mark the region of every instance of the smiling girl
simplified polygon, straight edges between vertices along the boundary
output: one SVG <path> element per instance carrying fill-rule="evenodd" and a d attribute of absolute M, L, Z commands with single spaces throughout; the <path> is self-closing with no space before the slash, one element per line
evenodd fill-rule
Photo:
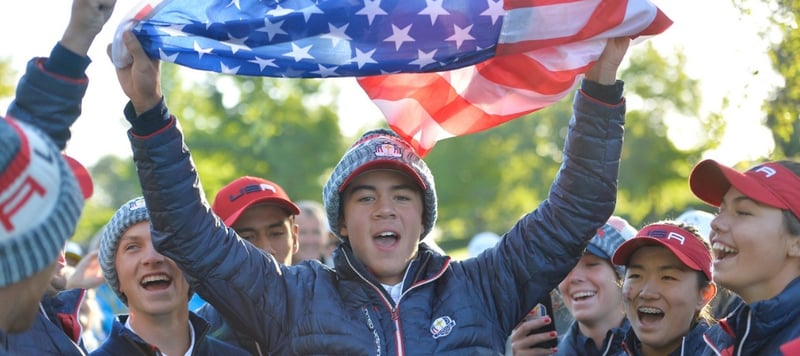
<path fill-rule="evenodd" d="M 719 208 L 717 216 L 712 220 L 710 239 L 714 255 L 714 281 L 739 295 L 745 302 L 717 326 L 707 332 L 706 340 L 716 354 L 733 355 L 800 355 L 800 309 L 796 307 L 800 296 L 800 216 L 800 163 L 789 161 L 764 162 L 743 173 L 712 160 L 704 160 L 694 168 L 689 181 L 693 194 L 708 204 Z"/>
<path fill-rule="evenodd" d="M 627 266 L 623 286 L 623 301 L 631 329 L 626 337 L 624 346 L 628 354 L 649 356 L 660 355 L 699 355 L 707 348 L 701 337 L 713 321 L 708 310 L 708 304 L 716 292 L 716 286 L 712 281 L 710 248 L 694 226 L 672 221 L 664 221 L 644 226 L 634 238 L 625 242 L 617 249 L 612 258 L 614 264 Z"/>

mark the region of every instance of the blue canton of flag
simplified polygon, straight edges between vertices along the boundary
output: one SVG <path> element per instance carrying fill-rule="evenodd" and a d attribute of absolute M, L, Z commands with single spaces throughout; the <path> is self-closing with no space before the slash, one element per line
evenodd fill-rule
<path fill-rule="evenodd" d="M 475 64 L 492 57 L 501 29 L 503 13 L 502 1 L 449 1 L 445 10 L 442 0 L 324 0 L 320 1 L 298 0 L 279 1 L 233 0 L 199 2 L 195 0 L 166 0 L 159 2 L 149 1 L 133 18 L 133 30 L 150 56 L 197 69 L 237 75 L 308 78 L 374 75 L 403 72 L 428 72 L 454 69 Z"/>

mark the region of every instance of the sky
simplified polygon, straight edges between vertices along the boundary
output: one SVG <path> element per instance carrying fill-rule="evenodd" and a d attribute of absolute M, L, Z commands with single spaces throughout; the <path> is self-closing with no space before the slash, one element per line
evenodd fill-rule
<path fill-rule="evenodd" d="M 648 40 L 664 55 L 679 48 L 685 52 L 687 59 L 685 72 L 700 82 L 703 102 L 702 115 L 712 112 L 721 112 L 728 123 L 728 130 L 719 149 L 707 153 L 707 157 L 731 164 L 767 156 L 772 146 L 770 132 L 761 123 L 765 118 L 760 109 L 772 88 L 782 83 L 782 79 L 772 70 L 767 54 L 769 43 L 757 34 L 769 14 L 764 10 L 755 9 L 753 16 L 743 18 L 728 0 L 661 0 L 653 2 L 675 22 L 667 31 Z M 131 156 L 126 133 L 129 126 L 122 116 L 122 110 L 127 100 L 117 83 L 113 67 L 105 53 L 106 44 L 110 43 L 119 22 L 140 1 L 136 0 L 117 0 L 114 14 L 90 48 L 89 56 L 93 61 L 87 72 L 90 82 L 84 102 L 82 115 L 73 127 L 73 136 L 66 149 L 67 153 L 89 166 L 105 155 Z M 0 58 L 10 58 L 18 79 L 23 74 L 27 61 L 34 56 L 47 56 L 55 43 L 59 40 L 67 23 L 72 0 L 26 0 L 22 1 L 0 1 L 0 46 L 9 52 L 0 53 Z M 338 115 L 342 119 L 340 124 L 345 134 L 353 135 L 355 130 L 370 122 L 381 120 L 381 114 L 351 78 L 328 79 L 341 87 Z M 687 120 L 675 116 L 670 120 L 669 135 L 679 145 L 690 144 L 698 129 L 687 125 Z M 4 113 L 11 99 L 0 100 L 0 113 Z M 730 104 L 725 110 L 721 109 L 725 99 Z"/>

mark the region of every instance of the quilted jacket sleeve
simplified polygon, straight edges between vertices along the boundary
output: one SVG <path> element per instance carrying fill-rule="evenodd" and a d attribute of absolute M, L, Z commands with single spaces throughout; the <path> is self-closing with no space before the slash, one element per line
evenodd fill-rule
<path fill-rule="evenodd" d="M 560 168 L 551 186 L 548 198 L 517 222 L 506 234 L 497 246 L 476 258 L 465 261 L 461 266 L 467 279 L 475 284 L 487 307 L 487 313 L 497 319 L 502 330 L 507 336 L 541 297 L 546 296 L 565 277 L 578 261 L 590 239 L 612 214 L 616 205 L 617 182 L 623 136 L 625 105 L 624 101 L 614 106 L 592 99 L 580 91 L 576 95 Z"/>
<path fill-rule="evenodd" d="M 283 278 L 285 267 L 279 265 L 271 255 L 264 253 L 238 237 L 232 228 L 227 228 L 211 210 L 207 202 L 194 165 L 177 121 L 173 118 L 167 126 L 146 137 L 139 137 L 129 131 L 133 154 L 144 196 L 150 211 L 153 243 L 157 250 L 177 263 L 197 293 L 210 303 L 238 329 L 252 331 L 253 336 L 261 340 L 276 339 L 279 328 L 265 326 L 278 324 L 287 318 L 282 313 L 286 311 L 287 296 Z M 265 334 L 272 331 L 272 337 Z"/>

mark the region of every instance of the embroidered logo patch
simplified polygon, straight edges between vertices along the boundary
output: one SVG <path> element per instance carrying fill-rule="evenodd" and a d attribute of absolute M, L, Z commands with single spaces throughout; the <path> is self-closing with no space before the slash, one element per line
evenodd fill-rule
<path fill-rule="evenodd" d="M 375 155 L 378 157 L 402 157 L 402 152 L 401 148 L 390 143 L 383 143 L 375 147 Z"/>
<path fill-rule="evenodd" d="M 450 334 L 456 324 L 449 316 L 444 316 L 436 319 L 432 324 L 430 328 L 430 331 L 434 339 L 446 336 Z"/>

